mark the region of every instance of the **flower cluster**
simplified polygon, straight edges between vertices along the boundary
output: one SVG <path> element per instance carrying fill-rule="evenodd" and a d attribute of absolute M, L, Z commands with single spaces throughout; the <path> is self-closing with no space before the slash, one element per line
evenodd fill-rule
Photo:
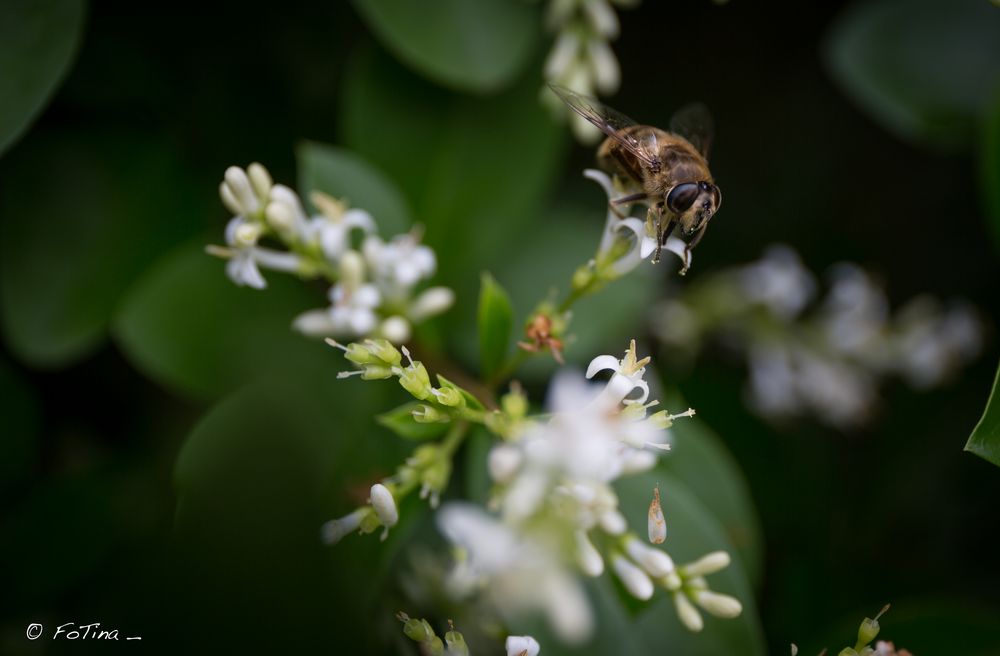
<path fill-rule="evenodd" d="M 622 7 L 630 7 L 638 4 L 638 0 L 551 0 L 547 20 L 549 30 L 556 34 L 555 42 L 546 60 L 544 72 L 546 80 L 584 95 L 613 94 L 619 87 L 621 75 L 619 64 L 609 43 L 619 36 L 620 26 L 613 4 Z M 573 131 L 581 141 L 592 142 L 599 133 L 595 127 L 574 113 L 571 117 Z M 555 111 L 564 111 L 565 107 L 555 101 L 546 89 L 543 95 Z"/>
<path fill-rule="evenodd" d="M 561 639 L 571 642 L 587 638 L 594 622 L 577 574 L 599 577 L 608 566 L 631 594 L 644 601 L 651 598 L 658 584 L 674 598 L 680 618 L 691 630 L 701 630 L 702 621 L 692 602 L 713 614 L 733 618 L 742 611 L 736 599 L 710 591 L 703 577 L 728 565 L 730 557 L 721 551 L 679 568 L 664 550 L 645 544 L 628 526 L 611 483 L 622 476 L 648 470 L 656 464 L 656 454 L 668 449 L 666 429 L 679 417 L 693 416 L 692 410 L 674 416 L 663 410 L 650 414 L 649 388 L 643 377 L 648 358 L 638 359 L 634 341 L 621 359 L 608 355 L 596 357 L 588 368 L 587 379 L 606 369 L 613 373 L 605 385 L 591 385 L 576 374 L 560 374 L 551 385 L 548 406 L 549 414 L 543 419 L 527 418 L 490 452 L 488 466 L 495 488 L 490 505 L 498 514 L 493 516 L 473 505 L 449 502 L 438 515 L 439 528 L 456 547 L 456 564 L 449 578 L 449 592 L 459 600 L 478 595 L 505 617 L 529 611 L 542 613 Z"/>
<path fill-rule="evenodd" d="M 343 202 L 315 190 L 309 199 L 319 212 L 309 217 L 298 195 L 286 186 L 274 184 L 264 166 L 254 163 L 245 170 L 235 167 L 228 168 L 219 189 L 223 203 L 234 214 L 225 231 L 226 247 L 210 246 L 207 252 L 227 259 L 226 274 L 238 285 L 261 289 L 267 287 L 261 268 L 294 273 L 304 278 L 323 277 L 330 283 L 328 307 L 306 312 L 295 319 L 294 326 L 303 333 L 314 336 L 356 337 L 379 336 L 399 344 L 409 339 L 413 325 L 449 308 L 455 299 L 452 291 L 445 287 L 432 287 L 416 295 L 417 284 L 433 275 L 437 263 L 432 249 L 420 243 L 417 231 L 397 236 L 386 242 L 377 235 L 375 219 L 364 210 L 347 207 Z M 261 245 L 270 242 L 274 247 Z"/>
<path fill-rule="evenodd" d="M 774 245 L 759 261 L 716 274 L 689 287 L 681 296 L 663 302 L 652 314 L 656 335 L 680 354 L 692 354 L 711 336 L 723 338 L 726 345 L 746 352 L 749 366 L 748 394 L 750 406 L 766 417 L 780 418 L 810 414 L 835 427 L 850 427 L 869 419 L 877 403 L 879 379 L 897 374 L 919 390 L 938 385 L 981 351 L 982 326 L 972 307 L 958 301 L 947 306 L 930 297 L 916 297 L 892 315 L 884 292 L 869 274 L 854 264 L 839 264 L 831 269 L 829 290 L 825 298 L 816 300 L 818 283 L 790 248 Z"/>
<path fill-rule="evenodd" d="M 402 622 L 404 635 L 418 644 L 422 655 L 428 656 L 469 656 L 470 651 L 463 635 L 455 629 L 453 622 L 449 621 L 449 629 L 446 633 L 443 640 L 435 634 L 433 627 L 426 619 L 411 618 L 405 612 L 399 612 L 396 616 L 398 620 Z M 537 656 L 540 651 L 540 644 L 532 636 L 508 636 L 505 641 L 505 651 L 507 656 Z"/>

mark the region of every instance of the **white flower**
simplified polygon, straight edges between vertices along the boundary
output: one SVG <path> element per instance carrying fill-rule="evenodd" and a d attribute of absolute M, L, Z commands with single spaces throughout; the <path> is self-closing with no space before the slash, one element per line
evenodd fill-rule
<path fill-rule="evenodd" d="M 617 242 L 623 239 L 628 243 L 628 250 L 617 258 L 611 265 L 611 271 L 614 277 L 622 276 L 632 270 L 643 260 L 650 257 L 656 251 L 656 242 L 655 233 L 645 221 L 634 217 L 623 218 L 612 209 L 612 203 L 629 193 L 616 189 L 608 175 L 596 169 L 586 169 L 583 176 L 598 183 L 606 193 L 608 200 L 608 206 L 605 225 L 598 251 L 598 260 L 609 255 L 616 246 Z M 684 264 L 684 268 L 690 268 L 693 256 L 684 241 L 676 237 L 670 237 L 664 245 L 664 249 L 675 254 Z M 619 210 L 627 210 L 628 205 L 621 205 Z"/>
<path fill-rule="evenodd" d="M 491 517 L 472 504 L 462 503 L 448 503 L 439 510 L 436 517 L 440 529 L 448 540 L 463 550 L 467 560 L 461 568 L 463 579 L 480 581 L 479 587 L 503 616 L 512 617 L 524 612 L 539 611 L 544 614 L 557 634 L 565 641 L 577 643 L 589 637 L 593 626 L 593 619 L 587 599 L 581 587 L 557 554 L 528 534 L 520 534 Z M 459 591 L 469 591 L 468 585 L 454 587 Z"/>
<path fill-rule="evenodd" d="M 872 348 L 884 328 L 889 311 L 884 292 L 878 287 L 867 273 L 855 264 L 843 263 L 832 268 L 830 274 L 832 285 L 826 298 L 822 312 L 825 323 L 825 330 L 828 343 L 839 352 L 850 354 L 860 354 Z"/>
<path fill-rule="evenodd" d="M 367 235 L 374 233 L 376 229 L 375 221 L 368 211 L 360 209 L 349 209 L 340 201 L 320 192 L 313 192 L 309 198 L 321 213 L 310 220 L 308 230 L 312 237 L 319 243 L 326 258 L 332 262 L 337 262 L 343 254 L 351 248 L 350 236 L 353 230 L 360 230 Z"/>
<path fill-rule="evenodd" d="M 405 298 L 416 283 L 433 274 L 436 268 L 436 259 L 432 249 L 419 243 L 419 237 L 413 233 L 407 233 L 393 238 L 390 242 L 386 242 L 376 235 L 367 235 L 362 246 L 362 251 L 371 270 L 373 278 L 388 298 Z"/>
<path fill-rule="evenodd" d="M 650 361 L 650 356 L 637 360 L 635 340 L 632 340 L 629 348 L 621 360 L 609 355 L 602 355 L 594 358 L 588 366 L 586 378 L 592 378 L 600 371 L 609 370 L 614 371 L 613 375 L 597 401 L 603 405 L 615 405 L 627 399 L 632 402 L 645 403 L 649 393 L 649 386 L 643 379 L 646 364 Z M 631 396 L 635 390 L 639 390 L 639 396 Z"/>
<path fill-rule="evenodd" d="M 797 316 L 814 297 L 817 284 L 811 272 L 804 268 L 797 254 L 787 246 L 776 245 L 768 248 L 765 252 L 763 258 L 743 268 L 739 274 L 743 294 L 747 300 L 764 304 L 780 317 L 787 319 Z"/>
<path fill-rule="evenodd" d="M 226 267 L 227 276 L 237 285 L 260 289 L 266 288 L 266 281 L 260 271 L 260 267 L 281 271 L 296 272 L 301 268 L 301 260 L 298 255 L 261 248 L 255 245 L 263 229 L 259 224 L 238 216 L 230 220 L 225 231 L 225 236 L 228 247 L 209 246 L 205 249 L 208 253 L 228 260 Z"/>
<path fill-rule="evenodd" d="M 505 643 L 505 647 L 507 656 L 537 656 L 540 650 L 540 645 L 532 636 L 508 636 Z"/>

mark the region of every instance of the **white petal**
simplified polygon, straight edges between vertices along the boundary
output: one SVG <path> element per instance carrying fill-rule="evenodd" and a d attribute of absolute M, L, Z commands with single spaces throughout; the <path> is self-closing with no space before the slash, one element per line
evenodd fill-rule
<path fill-rule="evenodd" d="M 508 636 L 505 643 L 505 647 L 507 656 L 519 656 L 524 653 L 527 656 L 537 656 L 540 650 L 540 645 L 532 636 Z"/>
<path fill-rule="evenodd" d="M 364 284 L 354 290 L 350 301 L 351 305 L 358 307 L 371 308 L 377 307 L 381 302 L 381 295 L 377 287 L 371 284 Z"/>
<path fill-rule="evenodd" d="M 349 228 L 359 228 L 368 233 L 374 232 L 376 228 L 375 221 L 369 212 L 361 209 L 351 209 L 346 212 L 342 218 L 343 224 Z"/>
<path fill-rule="evenodd" d="M 330 336 L 337 334 L 335 325 L 328 310 L 322 310 L 318 309 L 304 312 L 293 320 L 293 328 L 298 331 L 306 335 L 315 337 Z"/>
<path fill-rule="evenodd" d="M 408 314 L 411 319 L 415 322 L 419 322 L 425 319 L 445 311 L 453 305 L 455 298 L 454 292 L 449 288 L 440 286 L 429 288 L 419 295 L 410 307 Z"/>
<path fill-rule="evenodd" d="M 621 365 L 619 359 L 610 355 L 600 355 L 593 359 L 588 366 L 586 374 L 586 378 L 590 379 L 599 372 L 605 370 L 612 370 L 617 372 Z"/>
<path fill-rule="evenodd" d="M 366 335 L 372 332 L 375 328 L 377 324 L 377 317 L 372 311 L 366 308 L 355 308 L 350 312 L 349 324 L 355 335 L 360 336 Z"/>
<path fill-rule="evenodd" d="M 523 461 L 523 454 L 518 448 L 508 444 L 499 444 L 490 451 L 488 459 L 488 470 L 493 481 L 503 484 L 509 483 L 519 471 Z"/>
<path fill-rule="evenodd" d="M 409 322 L 403 317 L 396 315 L 387 318 L 380 324 L 378 332 L 386 339 L 395 344 L 401 344 L 409 340 L 411 333 L 411 327 Z"/>
<path fill-rule="evenodd" d="M 583 173 L 584 177 L 598 183 L 604 190 L 609 200 L 613 198 L 617 195 L 612 183 L 611 179 L 605 172 L 595 169 L 585 169 Z"/>

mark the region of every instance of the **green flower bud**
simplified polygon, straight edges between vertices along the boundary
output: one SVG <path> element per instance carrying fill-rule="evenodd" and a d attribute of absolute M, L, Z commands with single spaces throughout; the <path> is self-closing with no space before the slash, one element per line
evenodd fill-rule
<path fill-rule="evenodd" d="M 370 511 L 361 520 L 359 528 L 359 533 L 364 534 L 372 533 L 379 528 L 382 524 L 374 510 L 369 508 Z"/>
<path fill-rule="evenodd" d="M 867 647 L 862 648 L 860 652 L 859 651 L 859 656 L 874 656 L 876 653 L 875 649 L 869 646 L 865 646 Z"/>
<path fill-rule="evenodd" d="M 392 343 L 385 339 L 378 338 L 376 339 L 369 339 L 365 342 L 372 355 L 390 366 L 396 366 L 400 364 L 402 358 L 402 354 Z"/>
<path fill-rule="evenodd" d="M 374 355 L 368 347 L 358 343 L 351 343 L 346 346 L 345 358 L 352 362 L 361 365 L 378 363 L 378 359 Z"/>
<path fill-rule="evenodd" d="M 417 399 L 424 400 L 431 396 L 432 390 L 428 373 L 423 364 L 417 361 L 402 371 L 399 380 L 401 386 L 408 392 Z"/>
<path fill-rule="evenodd" d="M 513 419 L 517 420 L 521 419 L 526 415 L 529 408 L 528 400 L 520 386 L 512 387 L 510 392 L 502 396 L 501 401 L 501 407 L 504 413 Z"/>
<path fill-rule="evenodd" d="M 363 380 L 383 380 L 392 377 L 393 373 L 391 369 L 388 367 L 376 364 L 363 365 L 363 372 L 361 376 Z"/>
<path fill-rule="evenodd" d="M 838 656 L 859 656 L 857 652 L 853 649 L 849 647 L 845 647 L 844 649 L 839 652 Z"/>
<path fill-rule="evenodd" d="M 425 488 L 434 493 L 441 493 L 447 485 L 451 472 L 451 460 L 440 458 L 426 469 L 422 477 L 422 482 Z"/>
<path fill-rule="evenodd" d="M 424 639 L 425 641 L 434 638 L 436 635 L 433 628 L 427 620 L 423 619 L 421 621 L 424 632 L 426 637 Z"/>
<path fill-rule="evenodd" d="M 415 421 L 419 423 L 448 423 L 452 418 L 431 405 L 421 404 L 412 410 L 412 416 Z"/>
<path fill-rule="evenodd" d="M 435 636 L 428 641 L 424 643 L 426 646 L 427 652 L 433 656 L 441 656 L 445 653 L 444 649 L 444 645 L 440 637 Z"/>
<path fill-rule="evenodd" d="M 464 405 L 465 401 L 463 395 L 456 389 L 452 387 L 442 387 L 431 392 L 435 395 L 435 400 L 445 406 L 456 407 Z"/>
<path fill-rule="evenodd" d="M 469 656 L 469 650 L 462 634 L 452 628 L 445 635 L 444 640 L 448 650 L 449 656 Z"/>
<path fill-rule="evenodd" d="M 403 630 L 405 635 L 412 640 L 418 642 L 422 642 L 429 637 L 426 631 L 422 620 L 412 618 L 405 621 Z"/>
<path fill-rule="evenodd" d="M 593 269 L 588 265 L 581 265 L 574 273 L 572 277 L 572 288 L 577 291 L 585 289 L 592 284 L 594 277 Z"/>
<path fill-rule="evenodd" d="M 878 620 L 889 608 L 888 604 L 872 619 L 866 617 L 862 622 L 859 628 L 856 649 L 868 644 L 876 638 L 880 629 Z"/>

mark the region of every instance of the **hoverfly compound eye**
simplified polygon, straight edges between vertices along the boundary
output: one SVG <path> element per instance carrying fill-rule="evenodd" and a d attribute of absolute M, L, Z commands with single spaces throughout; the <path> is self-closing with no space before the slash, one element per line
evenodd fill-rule
<path fill-rule="evenodd" d="M 696 200 L 699 194 L 699 184 L 694 182 L 680 184 L 673 188 L 667 196 L 666 203 L 669 209 L 675 213 L 682 213 L 688 210 Z"/>

